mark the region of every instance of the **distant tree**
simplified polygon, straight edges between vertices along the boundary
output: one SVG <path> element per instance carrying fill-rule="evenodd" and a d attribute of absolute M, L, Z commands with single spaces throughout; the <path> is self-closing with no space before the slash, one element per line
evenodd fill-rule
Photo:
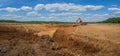
<path fill-rule="evenodd" d="M 106 23 L 120 23 L 120 17 L 112 17 L 114 18 L 109 18 L 106 20 L 101 22 Z"/>
<path fill-rule="evenodd" d="M 16 22 L 18 21 L 10 20 L 0 20 L 0 22 Z"/>

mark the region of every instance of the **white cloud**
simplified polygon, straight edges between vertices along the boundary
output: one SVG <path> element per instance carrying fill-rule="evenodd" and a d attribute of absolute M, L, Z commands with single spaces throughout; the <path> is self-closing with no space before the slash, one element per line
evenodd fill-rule
<path fill-rule="evenodd" d="M 108 8 L 108 10 L 116 11 L 120 10 L 120 8 Z"/>
<path fill-rule="evenodd" d="M 22 6 L 21 9 L 25 11 L 27 11 L 32 10 L 32 7 L 26 6 Z"/>
<path fill-rule="evenodd" d="M 86 21 L 91 22 L 101 21 L 106 19 L 110 17 L 111 15 L 106 13 L 104 14 L 89 14 L 86 16 L 84 16 L 84 19 L 86 19 Z M 85 13 L 85 15 L 86 15 L 86 14 Z"/>
<path fill-rule="evenodd" d="M 96 16 L 97 17 L 98 16 L 102 17 L 105 16 L 109 16 L 109 14 L 107 13 L 103 14 L 85 14 L 83 15 L 91 17 Z"/>
<path fill-rule="evenodd" d="M 103 14 L 103 16 L 109 16 L 109 14 L 105 13 L 107 14 Z"/>
<path fill-rule="evenodd" d="M 113 14 L 120 14 L 120 8 L 108 8 L 108 10 L 114 11 Z"/>
<path fill-rule="evenodd" d="M 20 10 L 20 9 L 9 7 L 1 9 L 4 10 L 5 10 L 9 12 L 15 12 Z"/>
<path fill-rule="evenodd" d="M 96 10 L 103 8 L 105 6 L 99 5 L 100 6 L 91 5 L 87 5 L 83 7 L 87 8 L 85 9 Z"/>
<path fill-rule="evenodd" d="M 24 16 L 12 14 L 4 14 L 6 15 L 1 15 L 0 19 L 1 17 L 1 19 L 14 20 L 21 20 L 26 17 L 24 17 Z"/>
<path fill-rule="evenodd" d="M 42 9 L 44 6 L 44 4 L 37 4 L 34 9 L 35 10 L 37 11 L 38 10 Z"/>
<path fill-rule="evenodd" d="M 116 6 L 118 5 L 111 5 L 115 7 Z"/>
<path fill-rule="evenodd" d="M 33 12 L 29 12 L 25 15 L 30 16 L 40 16 L 42 15 L 37 13 L 39 12 L 31 11 Z"/>
<path fill-rule="evenodd" d="M 32 10 L 32 7 L 27 6 L 23 6 L 20 8 L 14 8 L 12 7 L 0 8 L 0 10 L 4 10 L 10 12 L 16 12 L 22 10 L 27 11 Z"/>
<path fill-rule="evenodd" d="M 79 5 L 71 3 L 55 3 L 51 4 L 37 4 L 34 8 L 35 12 L 36 11 L 43 9 L 43 8 L 47 10 L 48 11 L 52 12 L 61 11 L 69 11 L 76 12 L 90 10 L 97 10 L 102 8 L 105 6 L 99 5 Z M 21 10 L 27 11 L 32 10 L 32 7 L 27 6 L 23 6 L 20 8 L 16 8 L 8 7 L 3 9 L 2 7 L 0 10 L 7 10 L 9 12 L 13 12 Z"/>
<path fill-rule="evenodd" d="M 16 15 L 10 14 L 6 14 L 8 15 L 1 15 L 4 17 L 8 17 L 9 18 L 10 17 L 18 19 L 16 18 L 22 18 L 23 16 Z"/>
<path fill-rule="evenodd" d="M 11 17 L 16 16 L 18 15 L 7 14 L 5 15 L 1 15 L 5 17 Z"/>
<path fill-rule="evenodd" d="M 60 4 L 62 3 L 55 3 L 53 4 L 47 4 L 45 5 L 45 9 L 51 12 L 58 11 L 56 10 L 63 11 L 80 11 L 93 10 L 97 10 L 103 8 L 105 6 L 99 5 L 100 6 L 90 5 L 77 5 L 70 3 L 67 4 L 65 3 Z"/>
<path fill-rule="evenodd" d="M 115 14 L 120 14 L 120 11 L 116 11 L 116 12 L 113 13 Z"/>
<path fill-rule="evenodd" d="M 70 16 L 81 15 L 83 13 L 75 13 L 68 12 L 64 13 L 60 13 L 56 14 L 57 13 L 52 13 L 51 16 Z"/>

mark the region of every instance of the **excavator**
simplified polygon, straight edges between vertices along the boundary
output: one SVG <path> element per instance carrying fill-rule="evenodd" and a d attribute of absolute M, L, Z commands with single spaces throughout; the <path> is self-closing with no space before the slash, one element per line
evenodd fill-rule
<path fill-rule="evenodd" d="M 78 18 L 74 24 L 73 23 L 73 27 L 75 27 L 81 25 L 87 25 L 88 23 L 82 21 L 81 18 Z"/>

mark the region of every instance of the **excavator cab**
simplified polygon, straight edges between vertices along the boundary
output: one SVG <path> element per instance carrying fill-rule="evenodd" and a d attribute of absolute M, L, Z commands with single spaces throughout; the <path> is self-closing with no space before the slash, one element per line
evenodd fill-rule
<path fill-rule="evenodd" d="M 78 18 L 73 26 L 74 27 L 81 25 L 87 25 L 87 23 L 82 21 L 82 19 L 80 18 Z"/>

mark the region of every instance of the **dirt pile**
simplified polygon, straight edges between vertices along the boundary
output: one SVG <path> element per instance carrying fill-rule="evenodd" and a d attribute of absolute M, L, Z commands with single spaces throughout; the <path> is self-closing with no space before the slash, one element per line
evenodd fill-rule
<path fill-rule="evenodd" d="M 72 32 L 74 31 L 68 30 L 68 28 L 65 28 L 61 29 L 63 28 L 59 29 L 55 32 L 53 39 L 55 40 L 55 43 L 58 49 L 64 49 L 68 51 L 65 51 L 75 56 L 119 56 L 120 54 L 120 50 L 119 52 L 120 48 L 120 44 L 117 44 L 112 42 L 108 40 L 104 40 L 92 38 L 88 37 L 90 36 L 78 35 L 74 35 L 74 38 L 71 33 Z"/>
<path fill-rule="evenodd" d="M 73 33 L 75 30 L 75 28 L 74 27 L 66 26 L 59 26 L 53 25 L 55 26 L 46 25 L 42 25 L 42 27 L 39 25 L 21 25 L 0 25 L 0 56 L 119 56 L 120 54 L 120 44 L 115 43 L 109 40 L 104 40 L 95 38 L 91 38 L 91 37 L 86 35 L 82 35 L 82 33 L 77 33 L 73 35 Z M 84 27 L 83 25 L 82 27 Z"/>
<path fill-rule="evenodd" d="M 42 35 L 43 31 L 38 32 L 38 34 L 38 35 L 35 35 L 36 31 L 30 31 L 32 32 L 26 31 L 27 30 L 23 27 L 19 26 L 15 27 L 17 26 L 6 25 L 2 25 L 1 27 L 0 25 L 0 56 L 61 56 L 65 55 L 70 56 L 69 54 L 65 53 L 63 54 L 62 52 L 62 54 L 55 51 L 53 47 L 54 47 L 53 44 L 54 41 L 52 40 L 51 33 L 55 31 L 52 31 L 45 31 L 44 33 L 46 32 L 47 34 L 43 34 Z M 28 30 L 30 30 L 29 27 Z M 48 32 L 50 33 L 48 34 L 47 32 Z M 39 35 L 40 34 L 41 32 L 41 35 Z"/>

